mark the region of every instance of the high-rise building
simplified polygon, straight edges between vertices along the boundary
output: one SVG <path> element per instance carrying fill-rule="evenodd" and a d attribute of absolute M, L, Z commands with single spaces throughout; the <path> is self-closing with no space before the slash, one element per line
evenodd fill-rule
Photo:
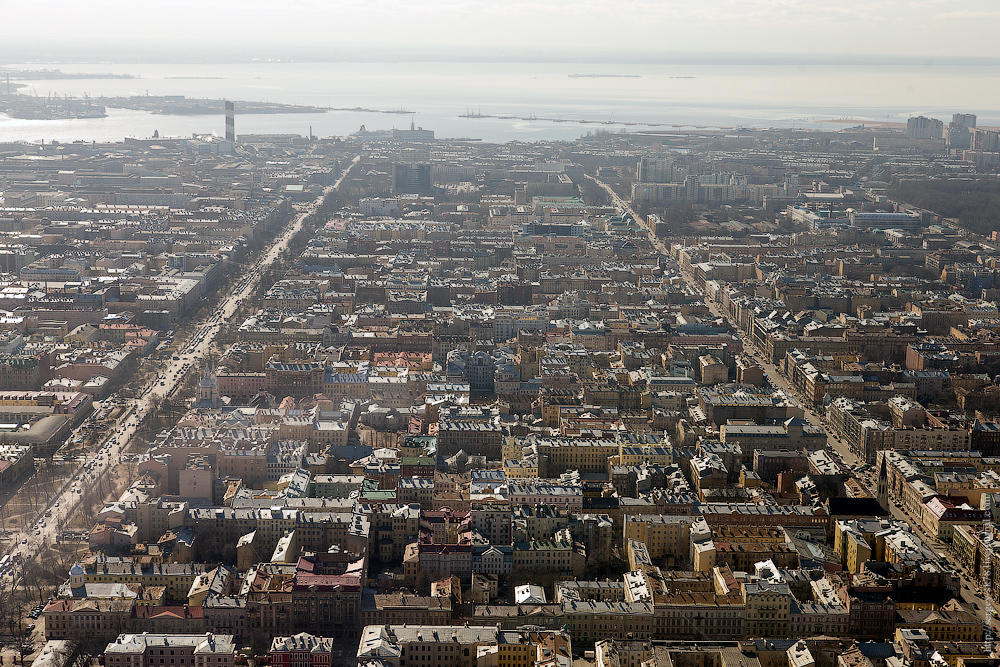
<path fill-rule="evenodd" d="M 668 157 L 641 157 L 637 167 L 638 182 L 645 183 L 667 183 L 672 181 L 673 169 L 673 161 Z"/>
<path fill-rule="evenodd" d="M 943 135 L 944 126 L 941 120 L 920 116 L 909 118 L 907 122 L 907 137 L 913 139 L 941 139 Z"/>
<path fill-rule="evenodd" d="M 432 191 L 431 168 L 429 164 L 421 163 L 395 163 L 393 167 L 394 171 L 394 190 L 396 194 L 413 194 L 430 195 Z"/>
<path fill-rule="evenodd" d="M 952 124 L 965 126 L 967 128 L 971 129 L 976 128 L 977 118 L 976 114 L 960 113 L 955 113 L 952 118 Z"/>
<path fill-rule="evenodd" d="M 969 149 L 972 144 L 972 133 L 968 126 L 953 121 L 946 129 L 945 136 L 949 148 L 956 149 Z"/>
<path fill-rule="evenodd" d="M 227 142 L 235 142 L 235 109 L 234 102 L 226 101 L 225 104 L 225 121 L 226 133 L 225 137 Z"/>
<path fill-rule="evenodd" d="M 697 201 L 699 197 L 700 184 L 698 176 L 694 175 L 690 175 L 685 178 L 684 184 L 685 190 L 685 199 L 689 201 Z"/>
<path fill-rule="evenodd" d="M 784 196 L 789 197 L 794 197 L 798 196 L 799 190 L 799 181 L 798 174 L 791 174 L 789 173 L 784 175 Z"/>
<path fill-rule="evenodd" d="M 981 128 L 977 128 L 972 131 L 971 147 L 973 150 L 994 152 L 1000 150 L 1000 133 L 993 130 L 986 130 Z"/>

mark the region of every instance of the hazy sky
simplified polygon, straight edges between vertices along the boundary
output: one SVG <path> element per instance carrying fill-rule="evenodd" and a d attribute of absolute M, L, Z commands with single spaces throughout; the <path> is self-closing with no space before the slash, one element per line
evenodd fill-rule
<path fill-rule="evenodd" d="M 196 59 L 201 53 L 224 53 L 239 48 L 239 55 L 320 53 L 369 59 L 406 49 L 445 54 L 454 49 L 473 49 L 484 55 L 553 54 L 731 52 L 1000 57 L 993 34 L 1000 23 L 1000 2 L 989 0 L 356 0 L 1 0 L 0 58 L 37 58 L 39 53 L 54 53 L 68 45 L 77 52 L 103 58 L 151 49 L 181 59 Z"/>

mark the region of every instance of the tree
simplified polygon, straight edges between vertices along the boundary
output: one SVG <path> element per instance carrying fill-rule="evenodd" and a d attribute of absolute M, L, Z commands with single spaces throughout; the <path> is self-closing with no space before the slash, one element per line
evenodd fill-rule
<path fill-rule="evenodd" d="M 27 561 L 24 565 L 22 576 L 22 583 L 26 592 L 34 591 L 38 598 L 38 603 L 42 605 L 45 601 L 44 591 L 46 590 L 46 574 L 38 560 L 32 559 Z"/>
<path fill-rule="evenodd" d="M 88 524 L 93 524 L 96 517 L 94 509 L 96 501 L 96 490 L 93 484 L 84 484 L 82 487 L 80 502 L 78 511 Z"/>
<path fill-rule="evenodd" d="M 663 217 L 671 232 L 682 229 L 696 220 L 696 216 L 693 205 L 689 202 L 674 202 L 664 209 Z"/>
<path fill-rule="evenodd" d="M 996 229 L 996 221 L 1000 213 L 1000 181 L 994 178 L 984 178 L 973 180 L 964 178 L 955 180 L 943 179 L 901 180 L 894 183 L 888 191 L 891 199 L 930 210 L 946 218 L 957 218 L 960 225 L 973 232 L 988 235 Z"/>
<path fill-rule="evenodd" d="M 71 636 L 71 640 L 79 646 L 80 651 L 89 656 L 101 655 L 109 643 L 115 640 L 118 635 L 134 631 L 134 624 L 128 612 L 131 607 L 131 601 L 115 599 L 108 602 L 111 610 L 102 612 L 101 617 L 101 629 L 77 629 Z"/>
<path fill-rule="evenodd" d="M 23 667 L 25 656 L 34 652 L 34 647 L 31 642 L 31 637 L 33 628 L 30 629 L 21 622 L 18 622 L 18 633 L 11 635 L 17 638 L 17 648 L 20 662 Z"/>
<path fill-rule="evenodd" d="M 129 458 L 128 460 L 124 460 L 123 462 L 128 480 L 132 480 L 136 478 L 137 474 L 138 466 L 138 460 L 135 458 Z"/>
<path fill-rule="evenodd" d="M 21 633 L 23 620 L 27 606 L 25 598 L 16 592 L 9 596 L 5 602 L 3 610 L 4 617 L 8 630 L 9 637 L 18 637 Z"/>
<path fill-rule="evenodd" d="M 585 203 L 592 206 L 607 206 L 611 204 L 611 198 L 607 191 L 589 179 L 584 179 L 579 185 L 580 194 Z"/>
<path fill-rule="evenodd" d="M 32 512 L 37 512 L 41 502 L 42 496 L 44 492 L 40 483 L 40 477 L 39 468 L 36 467 L 35 472 L 27 482 L 23 489 Z"/>
<path fill-rule="evenodd" d="M 415 587 L 418 595 L 425 596 L 431 595 L 430 594 L 432 579 L 430 573 L 425 569 L 421 568 L 417 576 Z"/>
<path fill-rule="evenodd" d="M 246 630 L 245 635 L 247 643 L 252 649 L 255 655 L 262 655 L 267 652 L 273 638 L 273 634 L 264 628 L 258 627 L 253 627 Z"/>

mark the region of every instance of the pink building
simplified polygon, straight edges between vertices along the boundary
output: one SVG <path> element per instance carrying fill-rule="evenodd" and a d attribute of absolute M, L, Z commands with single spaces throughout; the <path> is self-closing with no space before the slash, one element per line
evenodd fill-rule
<path fill-rule="evenodd" d="M 272 667 L 330 667 L 332 659 L 333 638 L 321 637 L 302 632 L 291 636 L 273 638 L 269 654 Z"/>
<path fill-rule="evenodd" d="M 219 372 L 216 377 L 219 394 L 238 400 L 248 400 L 256 396 L 266 388 L 266 375 L 262 372 L 256 373 L 252 372 L 244 373 L 227 373 Z"/>

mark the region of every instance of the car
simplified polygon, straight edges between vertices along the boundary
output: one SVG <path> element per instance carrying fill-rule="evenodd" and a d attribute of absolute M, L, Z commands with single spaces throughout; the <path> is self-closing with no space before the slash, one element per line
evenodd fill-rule
<path fill-rule="evenodd" d="M 54 504 L 54 507 L 59 507 L 60 504 L 57 500 Z"/>
<path fill-rule="evenodd" d="M 22 545 L 24 545 L 28 544 L 28 540 L 27 538 L 23 538 L 21 542 Z"/>

